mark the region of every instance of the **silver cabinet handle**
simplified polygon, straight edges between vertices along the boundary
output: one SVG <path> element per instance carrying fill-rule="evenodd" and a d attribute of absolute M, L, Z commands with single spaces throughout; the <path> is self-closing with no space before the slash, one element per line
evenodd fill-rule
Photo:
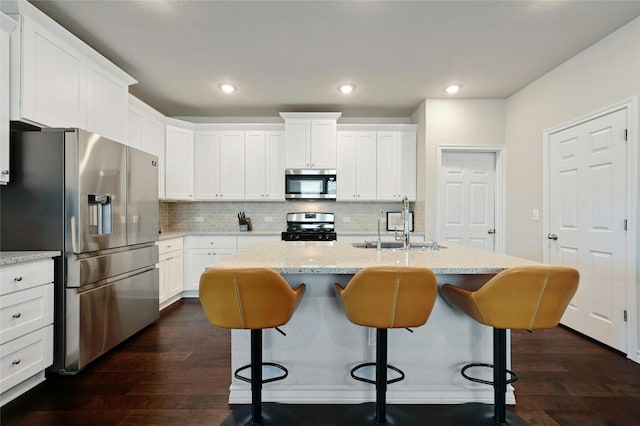
<path fill-rule="evenodd" d="M 2 170 L 1 173 L 3 175 L 9 175 L 9 170 Z"/>
<path fill-rule="evenodd" d="M 12 365 L 17 365 L 21 363 L 21 360 L 19 359 L 15 359 L 17 360 L 12 361 Z"/>
<path fill-rule="evenodd" d="M 553 240 L 557 240 L 558 238 L 557 234 L 549 233 L 547 236 L 548 239 Z"/>
<path fill-rule="evenodd" d="M 15 276 L 14 281 L 18 282 L 22 281 L 23 277 L 21 276 L 17 277 L 16 278 Z"/>
<path fill-rule="evenodd" d="M 21 317 L 21 313 L 16 313 L 12 315 L 12 318 L 17 319 Z"/>
<path fill-rule="evenodd" d="M 488 234 L 495 234 L 496 232 L 496 230 L 494 229 L 489 229 L 488 232 Z"/>

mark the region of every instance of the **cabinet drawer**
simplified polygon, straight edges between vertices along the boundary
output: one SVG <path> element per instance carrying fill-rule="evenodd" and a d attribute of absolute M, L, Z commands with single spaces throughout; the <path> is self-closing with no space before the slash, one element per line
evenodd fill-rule
<path fill-rule="evenodd" d="M 53 282 L 54 274 L 54 265 L 52 259 L 45 259 L 36 261 L 9 265 L 5 265 L 0 268 L 0 295 L 22 290 L 41 285 Z"/>
<path fill-rule="evenodd" d="M 173 239 L 159 241 L 155 244 L 158 246 L 160 256 L 161 255 L 170 252 L 183 250 L 183 238 L 177 238 Z"/>
<path fill-rule="evenodd" d="M 53 326 L 50 325 L 0 346 L 0 388 L 5 391 L 43 370 L 52 364 L 53 358 Z"/>
<path fill-rule="evenodd" d="M 237 236 L 196 236 L 194 237 L 189 237 L 188 242 L 188 248 L 220 248 L 236 250 L 237 248 Z"/>
<path fill-rule="evenodd" d="M 49 284 L 40 286 L 2 296 L 0 300 L 0 344 L 5 343 L 43 327 L 49 324 L 53 323 L 53 284 Z"/>

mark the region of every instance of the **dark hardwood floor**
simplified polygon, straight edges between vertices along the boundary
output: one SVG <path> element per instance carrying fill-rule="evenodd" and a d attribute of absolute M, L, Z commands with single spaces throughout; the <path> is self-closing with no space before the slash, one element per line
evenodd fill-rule
<path fill-rule="evenodd" d="M 230 332 L 212 327 L 207 321 L 196 299 L 188 299 L 179 302 L 162 312 L 160 321 L 144 330 L 75 376 L 50 375 L 46 382 L 2 408 L 0 420 L 1 425 L 218 425 L 230 412 L 226 401 L 230 377 Z M 513 369 L 521 376 L 516 386 L 517 406 L 508 408 L 535 425 L 611 425 L 640 426 L 640 366 L 626 359 L 621 355 L 562 328 L 556 328 L 535 333 L 517 332 L 512 333 Z M 338 405 L 290 405 L 305 425 L 314 426 L 333 425 L 348 406 Z M 421 425 L 448 425 L 453 405 L 413 405 L 402 407 L 419 419 Z"/>

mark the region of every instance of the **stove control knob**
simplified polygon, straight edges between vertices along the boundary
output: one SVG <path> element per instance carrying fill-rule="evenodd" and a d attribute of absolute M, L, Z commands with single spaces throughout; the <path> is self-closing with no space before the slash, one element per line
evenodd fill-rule
<path fill-rule="evenodd" d="M 297 240 L 301 239 L 300 238 L 300 235 L 298 234 L 296 234 L 294 238 Z"/>

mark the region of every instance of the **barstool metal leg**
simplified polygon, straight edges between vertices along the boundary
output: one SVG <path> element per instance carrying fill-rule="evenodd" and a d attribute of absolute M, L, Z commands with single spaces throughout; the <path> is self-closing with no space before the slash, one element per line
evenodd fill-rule
<path fill-rule="evenodd" d="M 259 425 L 262 421 L 262 400 L 261 396 L 262 384 L 262 329 L 251 329 L 251 382 L 252 404 L 252 422 Z"/>
<path fill-rule="evenodd" d="M 386 402 L 387 380 L 387 329 L 382 329 L 378 328 L 376 331 L 376 422 L 381 425 L 386 424 Z"/>
<path fill-rule="evenodd" d="M 505 424 L 506 420 L 506 334 L 506 330 L 494 328 L 493 330 L 494 358 L 493 379 L 494 383 L 494 414 L 497 424 Z"/>

